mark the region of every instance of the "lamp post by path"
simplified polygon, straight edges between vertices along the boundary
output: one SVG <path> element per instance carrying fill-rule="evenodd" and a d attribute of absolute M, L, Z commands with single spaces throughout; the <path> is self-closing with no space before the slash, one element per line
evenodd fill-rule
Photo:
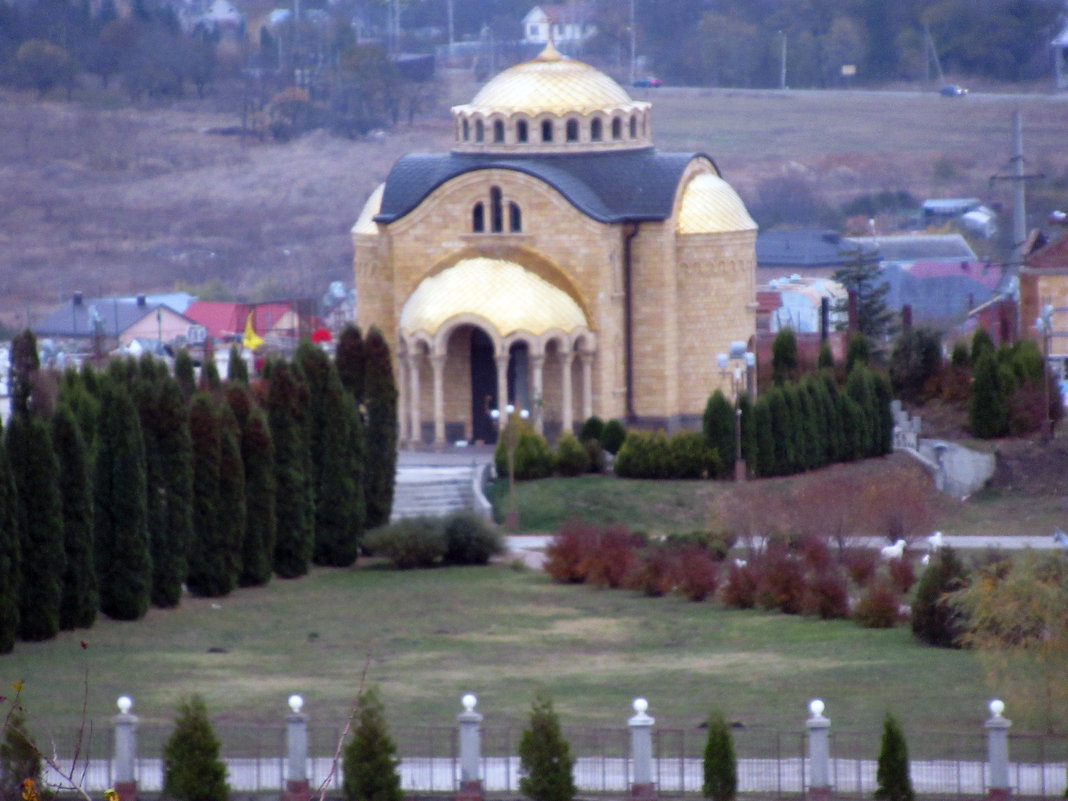
<path fill-rule="evenodd" d="M 508 473 L 508 498 L 505 525 L 507 529 L 514 531 L 518 530 L 519 518 L 515 500 L 515 455 L 520 435 L 518 423 L 513 419 L 516 410 L 514 404 L 508 404 L 505 408 L 505 415 L 503 429 L 501 425 L 501 409 L 492 409 L 490 415 L 499 431 L 506 450 Z M 524 421 L 529 418 L 529 411 L 525 409 L 520 409 L 517 416 Z"/>

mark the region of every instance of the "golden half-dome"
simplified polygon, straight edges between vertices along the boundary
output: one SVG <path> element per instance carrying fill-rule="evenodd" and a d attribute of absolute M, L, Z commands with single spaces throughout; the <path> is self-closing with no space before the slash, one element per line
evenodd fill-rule
<path fill-rule="evenodd" d="M 585 315 L 575 300 L 562 290 L 519 264 L 506 260 L 483 257 L 476 257 L 462 260 L 441 272 L 424 279 L 404 304 L 400 319 L 400 329 L 406 336 L 421 331 L 433 336 L 449 320 L 459 315 L 474 315 L 491 323 L 501 337 L 520 331 L 539 336 L 554 328 L 569 332 L 587 325 Z"/>
<path fill-rule="evenodd" d="M 378 235 L 378 228 L 373 218 L 379 213 L 385 188 L 385 183 L 381 183 L 376 188 L 365 203 L 363 208 L 357 220 L 352 229 L 352 234 L 373 235 Z"/>
<path fill-rule="evenodd" d="M 731 186 L 719 176 L 709 172 L 698 174 L 691 179 L 684 189 L 675 230 L 680 234 L 719 233 L 754 230 L 758 227 L 749 214 L 742 200 Z"/>
<path fill-rule="evenodd" d="M 589 113 L 595 111 L 607 111 L 632 104 L 632 100 L 623 88 L 610 77 L 587 64 L 563 57 L 550 42 L 540 55 L 532 60 L 506 69 L 488 82 L 478 93 L 470 105 L 480 109 L 507 113 L 524 112 L 533 116 L 543 113 L 562 114 L 569 112 Z"/>

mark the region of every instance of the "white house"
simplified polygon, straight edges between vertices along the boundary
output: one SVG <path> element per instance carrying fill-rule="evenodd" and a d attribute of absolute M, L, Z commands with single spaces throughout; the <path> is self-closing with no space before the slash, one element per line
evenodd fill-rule
<path fill-rule="evenodd" d="M 594 36 L 597 30 L 593 23 L 595 8 L 593 3 L 576 2 L 568 3 L 536 6 L 523 18 L 523 41 L 532 44 L 545 44 L 551 39 L 555 45 L 583 42 Z"/>

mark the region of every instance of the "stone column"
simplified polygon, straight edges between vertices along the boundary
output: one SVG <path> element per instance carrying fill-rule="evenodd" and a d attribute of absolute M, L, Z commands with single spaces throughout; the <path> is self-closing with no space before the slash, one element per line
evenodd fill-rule
<path fill-rule="evenodd" d="M 497 371 L 497 405 L 500 415 L 498 419 L 499 423 L 499 431 L 503 432 L 508 420 L 508 398 L 507 394 L 508 386 L 507 374 L 510 359 L 510 355 L 507 353 L 495 355 L 495 360 Z"/>
<path fill-rule="evenodd" d="M 283 801 L 307 801 L 310 797 L 309 781 L 307 771 L 307 718 L 302 712 L 303 700 L 300 695 L 293 695 L 287 700 L 291 711 L 286 718 L 287 752 L 287 774 Z"/>
<path fill-rule="evenodd" d="M 115 733 L 114 781 L 113 786 L 122 801 L 134 801 L 138 798 L 135 774 L 136 748 L 136 729 L 138 717 L 129 713 L 133 703 L 129 696 L 122 696 L 116 701 L 120 713 L 113 717 Z"/>
<path fill-rule="evenodd" d="M 628 720 L 631 734 L 631 757 L 633 768 L 633 778 L 631 786 L 631 797 L 645 801 L 657 798 L 657 792 L 652 769 L 652 729 L 655 719 L 647 714 L 648 702 L 643 698 L 636 698 L 633 703 L 634 716 Z"/>
<path fill-rule="evenodd" d="M 573 404 L 572 367 L 575 354 L 572 352 L 562 353 L 562 393 L 563 397 L 562 424 L 562 433 L 573 433 Z"/>
<path fill-rule="evenodd" d="M 411 437 L 409 429 L 408 411 L 409 407 L 407 387 L 408 359 L 407 355 L 398 355 L 397 390 L 398 442 L 405 446 L 410 445 Z"/>
<path fill-rule="evenodd" d="M 986 798 L 990 801 L 1007 801 L 1011 796 L 1008 762 L 1008 730 L 1012 722 L 1003 716 L 1004 705 L 1002 701 L 995 699 L 990 702 L 989 707 L 992 716 L 986 721 L 988 758 L 989 782 Z"/>
<path fill-rule="evenodd" d="M 532 405 L 533 423 L 535 431 L 540 435 L 544 434 L 543 395 L 543 374 L 545 358 L 544 354 L 534 354 L 532 360 L 533 396 Z"/>
<path fill-rule="evenodd" d="M 482 783 L 480 779 L 481 750 L 480 745 L 480 726 L 482 715 L 474 711 L 478 699 L 472 694 L 465 694 L 462 699 L 464 710 L 457 717 L 459 729 L 460 764 L 460 787 L 455 801 L 481 801 L 483 794 Z"/>
<path fill-rule="evenodd" d="M 584 351 L 579 354 L 582 371 L 582 410 L 583 420 L 587 419 L 593 414 L 592 393 L 592 365 L 594 353 L 588 351 Z"/>
<path fill-rule="evenodd" d="M 431 357 L 431 363 L 433 371 L 433 398 L 434 420 L 434 446 L 438 449 L 443 449 L 445 445 L 445 434 L 443 377 L 446 358 L 446 354 L 436 354 Z"/>
<path fill-rule="evenodd" d="M 419 353 L 412 353 L 409 357 L 409 365 L 410 441 L 414 449 L 422 445 L 420 409 Z"/>
<path fill-rule="evenodd" d="M 809 777 L 807 797 L 811 801 L 827 801 L 831 796 L 832 790 L 830 778 L 829 751 L 829 736 L 830 720 L 822 715 L 826 705 L 819 699 L 813 699 L 809 705 L 810 716 L 806 722 L 808 739 Z"/>

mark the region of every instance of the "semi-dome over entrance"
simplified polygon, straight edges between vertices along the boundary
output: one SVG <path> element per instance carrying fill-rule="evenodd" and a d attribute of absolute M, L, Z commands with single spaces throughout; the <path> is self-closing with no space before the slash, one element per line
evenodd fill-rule
<path fill-rule="evenodd" d="M 493 441 L 510 408 L 527 411 L 533 428 L 553 439 L 593 414 L 644 427 L 698 427 L 708 395 L 718 389 L 730 396 L 747 390 L 734 370 L 720 367 L 720 357 L 755 339 L 755 223 L 709 154 L 659 151 L 653 145 L 649 103 L 634 100 L 609 74 L 562 55 L 550 44 L 537 58 L 508 68 L 487 82 L 469 104 L 453 107 L 454 143 L 448 152 L 405 154 L 365 202 L 352 229 L 359 325 L 380 327 L 392 343 L 398 382 L 401 441 L 411 447 L 467 441 Z"/>

